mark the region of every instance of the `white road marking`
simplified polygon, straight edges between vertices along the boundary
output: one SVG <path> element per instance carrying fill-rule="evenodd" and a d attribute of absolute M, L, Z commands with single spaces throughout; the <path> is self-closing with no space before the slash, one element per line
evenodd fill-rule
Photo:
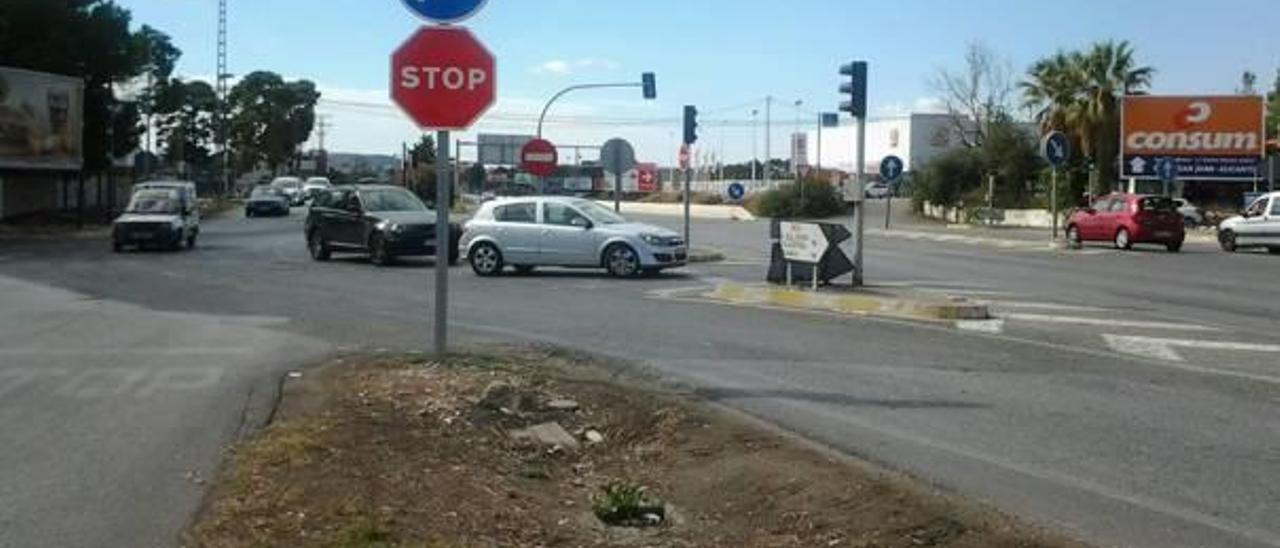
<path fill-rule="evenodd" d="M 1003 332 L 1004 324 L 1004 320 L 998 319 L 992 320 L 962 320 L 956 322 L 956 326 L 959 330 L 998 334 Z"/>
<path fill-rule="evenodd" d="M 991 300 L 979 302 L 991 307 L 1005 309 L 1029 309 L 1058 310 L 1082 312 L 1103 312 L 1109 310 L 1099 307 L 1063 304 L 1048 302 Z"/>
<path fill-rule="evenodd" d="M 1217 341 L 1174 339 L 1104 334 L 1103 337 L 1109 347 L 1118 352 L 1145 357 L 1177 362 L 1185 361 L 1175 348 L 1185 348 L 1203 350 L 1223 350 L 1270 353 L 1280 353 L 1280 345 Z"/>
<path fill-rule="evenodd" d="M 1221 331 L 1217 328 L 1203 325 L 1148 321 L 1122 320 L 1111 318 L 1103 318 L 1047 315 L 1035 314 L 1012 313 L 1008 314 L 997 314 L 1002 319 L 1032 322 L 1070 324 L 1115 327 L 1193 331 Z"/>

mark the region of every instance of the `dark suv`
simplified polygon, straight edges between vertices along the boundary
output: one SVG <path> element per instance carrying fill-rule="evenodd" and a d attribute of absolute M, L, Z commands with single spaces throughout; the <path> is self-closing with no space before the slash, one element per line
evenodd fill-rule
<path fill-rule="evenodd" d="M 390 264 L 399 256 L 437 256 L 435 236 L 437 215 L 412 193 L 402 188 L 385 185 L 351 185 L 334 187 L 320 192 L 311 205 L 305 224 L 305 233 L 311 257 L 319 261 L 328 260 L 332 252 L 346 252 L 367 253 L 373 263 L 380 266 Z M 461 227 L 451 223 L 448 257 L 449 264 L 456 264 L 459 259 L 458 242 L 461 236 Z"/>

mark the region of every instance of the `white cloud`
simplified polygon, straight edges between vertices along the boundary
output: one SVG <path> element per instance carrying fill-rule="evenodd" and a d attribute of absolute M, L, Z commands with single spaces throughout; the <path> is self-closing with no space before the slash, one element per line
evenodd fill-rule
<path fill-rule="evenodd" d="M 540 64 L 533 68 L 533 72 L 538 74 L 561 75 L 567 75 L 579 72 L 616 70 L 620 64 L 610 60 L 587 57 L 575 60 L 553 59 Z"/>

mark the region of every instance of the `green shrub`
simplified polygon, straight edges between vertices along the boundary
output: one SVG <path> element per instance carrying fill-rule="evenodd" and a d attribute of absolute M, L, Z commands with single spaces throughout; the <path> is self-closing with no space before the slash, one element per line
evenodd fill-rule
<path fill-rule="evenodd" d="M 841 214 L 845 208 L 842 198 L 835 186 L 823 181 L 805 180 L 798 184 L 790 184 L 752 195 L 743 205 L 756 216 L 776 218 L 824 218 Z M 803 200 L 800 191 L 803 184 Z"/>

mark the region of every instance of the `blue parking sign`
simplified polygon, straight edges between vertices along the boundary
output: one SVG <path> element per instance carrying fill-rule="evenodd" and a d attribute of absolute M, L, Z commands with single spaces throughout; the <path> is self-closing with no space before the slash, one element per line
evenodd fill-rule
<path fill-rule="evenodd" d="M 445 24 L 459 22 L 473 15 L 482 8 L 487 0 L 402 0 L 405 5 L 417 15 L 431 22 Z"/>

